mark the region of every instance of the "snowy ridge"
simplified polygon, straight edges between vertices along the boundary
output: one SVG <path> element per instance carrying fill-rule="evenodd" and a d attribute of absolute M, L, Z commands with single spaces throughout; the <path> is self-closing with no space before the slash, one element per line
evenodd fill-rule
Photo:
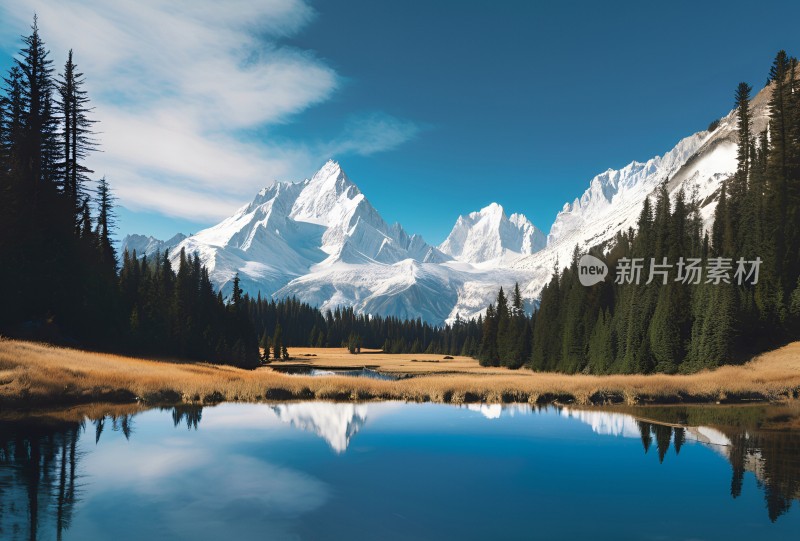
<path fill-rule="evenodd" d="M 664 182 L 673 200 L 682 189 L 689 198 L 693 193 L 701 203 L 701 212 L 706 228 L 711 223 L 718 193 L 721 183 L 735 172 L 737 164 L 736 123 L 735 110 L 731 112 L 721 120 L 713 132 L 701 131 L 683 139 L 670 151 L 645 163 L 633 162 L 619 170 L 608 170 L 592 179 L 588 188 L 581 197 L 564 206 L 551 228 L 546 248 L 530 256 L 520 258 L 512 264 L 512 268 L 530 273 L 530 280 L 525 288 L 525 297 L 537 298 L 556 265 L 562 267 L 570 263 L 575 246 L 584 251 L 593 246 L 608 245 L 618 231 L 634 228 L 645 198 L 651 195 Z M 768 102 L 771 89 L 765 86 L 752 100 L 753 129 L 756 134 L 766 127 L 768 120 Z"/>
<path fill-rule="evenodd" d="M 179 233 L 168 240 L 162 241 L 151 236 L 146 236 L 137 234 L 127 235 L 122 242 L 122 251 L 126 250 L 131 254 L 135 251 L 138 257 L 146 257 L 151 258 L 157 253 L 172 249 L 186 238 L 186 235 Z"/>

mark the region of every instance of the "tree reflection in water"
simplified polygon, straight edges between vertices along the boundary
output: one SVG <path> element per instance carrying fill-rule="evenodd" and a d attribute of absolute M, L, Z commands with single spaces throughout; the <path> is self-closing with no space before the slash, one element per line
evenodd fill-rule
<path fill-rule="evenodd" d="M 754 473 L 758 485 L 764 492 L 766 505 L 769 517 L 773 522 L 790 509 L 793 500 L 800 500 L 800 433 L 785 431 L 763 431 L 749 432 L 720 428 L 718 432 L 723 438 L 712 441 L 695 427 L 676 427 L 637 420 L 645 454 L 649 451 L 654 435 L 660 463 L 663 462 L 671 442 L 677 455 L 686 439 L 686 432 L 694 433 L 694 439 L 710 446 L 721 455 L 728 459 L 732 467 L 731 495 L 734 499 L 741 495 L 745 472 Z"/>
<path fill-rule="evenodd" d="M 199 424 L 202 418 L 202 413 L 203 407 L 194 405 L 183 405 L 170 408 L 160 408 L 162 411 L 167 410 L 171 410 L 172 417 L 175 428 L 180 424 L 185 423 L 187 429 L 191 430 L 192 429 L 197 430 Z"/>
<path fill-rule="evenodd" d="M 61 540 L 65 531 L 69 528 L 75 506 L 80 499 L 79 466 L 81 455 L 77 448 L 78 440 L 87 431 L 87 421 L 93 426 L 95 444 L 99 444 L 102 434 L 107 427 L 122 434 L 127 440 L 132 436 L 134 413 L 113 413 L 80 418 L 38 417 L 0 420 L 0 539 L 34 541 L 41 538 L 51 539 L 54 530 L 56 540 Z M 187 407 L 173 413 L 173 419 L 187 418 L 187 425 L 196 428 L 203 408 Z"/>
<path fill-rule="evenodd" d="M 37 540 L 40 527 L 48 525 L 55 529 L 57 539 L 61 541 L 63 532 L 69 527 L 74 506 L 78 500 L 79 491 L 77 470 L 80 456 L 76 449 L 77 442 L 85 426 L 83 422 L 56 422 L 32 423 L 28 421 L 0 421 L 0 538 L 9 540 L 24 539 Z"/>

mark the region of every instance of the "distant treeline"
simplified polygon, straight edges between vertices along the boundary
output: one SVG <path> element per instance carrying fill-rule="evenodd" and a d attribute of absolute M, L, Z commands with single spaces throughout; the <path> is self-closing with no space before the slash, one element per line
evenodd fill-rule
<path fill-rule="evenodd" d="M 262 299 L 259 294 L 254 300 L 245 295 L 244 303 L 259 337 L 262 347 L 274 347 L 276 335 L 283 346 L 347 347 L 354 352 L 359 348 L 383 349 L 386 353 L 423 353 L 476 355 L 479 349 L 482 319 L 465 321 L 458 317 L 452 325 L 434 326 L 419 319 L 405 320 L 393 317 L 370 316 L 356 313 L 352 307 L 343 307 L 323 312 L 294 298 L 283 299 L 278 301 Z"/>
<path fill-rule="evenodd" d="M 555 268 L 552 279 L 542 291 L 539 309 L 532 319 L 510 311 L 502 291 L 483 322 L 483 342 L 478 353 L 483 363 L 517 365 L 528 353 L 525 348 L 531 333 L 530 354 L 524 361 L 533 369 L 565 372 L 612 373 L 689 372 L 743 360 L 758 352 L 800 338 L 800 87 L 797 76 L 797 60 L 780 50 L 770 68 L 768 83 L 772 90 L 768 131 L 753 134 L 750 107 L 751 86 L 741 82 L 735 92 L 738 133 L 738 167 L 734 175 L 722 183 L 711 232 L 703 232 L 699 201 L 691 194 L 680 192 L 672 202 L 663 184 L 652 201 L 646 199 L 636 229 L 619 233 L 607 253 L 598 248 L 589 252 L 608 263 L 610 278 L 587 288 L 580 284 L 578 264 L 580 255 L 577 250 L 566 269 Z M 702 269 L 727 267 L 727 280 L 710 279 L 704 272 L 699 284 L 684 280 L 686 271 L 675 264 L 680 261 L 698 260 Z M 644 264 L 640 284 L 615 279 L 622 267 L 638 259 Z M 672 262 L 667 274 L 647 284 L 650 261 L 661 262 Z M 760 260 L 757 281 L 736 279 L 740 259 L 746 262 L 745 271 L 750 274 L 753 261 Z"/>
<path fill-rule="evenodd" d="M 30 35 L 23 38 L 23 46 L 6 76 L 0 94 L 0 309 L 0 328 L 3 332 L 116 351 L 196 358 L 256 367 L 259 357 L 256 337 L 237 287 L 229 304 L 212 290 L 207 271 L 193 257 L 182 257 L 178 269 L 173 269 L 166 257 L 154 261 L 125 259 L 120 274 L 111 238 L 114 227 L 114 199 L 107 179 L 93 180 L 84 160 L 96 147 L 93 131 L 92 109 L 84 86 L 84 77 L 75 64 L 71 50 L 61 72 L 55 76 L 52 60 L 39 34 L 36 18 Z"/>

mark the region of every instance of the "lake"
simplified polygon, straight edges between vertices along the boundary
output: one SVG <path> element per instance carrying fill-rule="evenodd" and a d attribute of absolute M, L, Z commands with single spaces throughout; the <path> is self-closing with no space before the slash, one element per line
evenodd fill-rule
<path fill-rule="evenodd" d="M 763 407 L 652 408 L 626 411 L 519 405 L 471 405 L 296 402 L 284 404 L 223 404 L 212 407 L 189 406 L 147 410 L 132 406 L 96 406 L 32 417 L 6 415 L 0 422 L 0 540 L 262 540 L 539 539 L 648 540 L 797 540 L 800 529 L 800 431 L 763 429 L 764 424 L 787 420 Z"/>
<path fill-rule="evenodd" d="M 299 375 L 317 377 L 342 376 L 366 378 L 387 381 L 395 381 L 401 378 L 393 374 L 385 373 L 364 367 L 360 369 L 322 369 L 309 366 L 297 366 L 291 365 L 286 367 L 276 366 L 271 367 L 274 371 L 292 375 Z"/>

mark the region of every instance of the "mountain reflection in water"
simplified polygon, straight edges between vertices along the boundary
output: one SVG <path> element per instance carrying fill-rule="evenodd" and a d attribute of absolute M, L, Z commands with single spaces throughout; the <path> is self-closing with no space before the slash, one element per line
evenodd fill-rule
<path fill-rule="evenodd" d="M 315 402 L 306 402 L 270 406 L 270 408 L 280 420 L 297 428 L 314 433 L 328 442 L 332 449 L 338 453 L 344 452 L 347 448 L 352 437 L 365 425 L 367 419 L 368 405 L 362 404 Z"/>
<path fill-rule="evenodd" d="M 107 434 L 111 431 L 134 441 L 137 437 L 137 419 L 145 410 L 135 408 L 129 412 L 119 406 L 111 413 L 58 414 L 0 420 L 0 539 L 63 539 L 79 510 L 82 495 L 92 491 L 93 477 L 81 474 L 82 461 L 104 443 Z M 684 421 L 703 419 L 703 410 L 662 409 L 672 419 L 658 420 L 649 417 L 655 410 L 624 412 L 568 408 L 539 408 L 526 405 L 471 404 L 461 407 L 464 412 L 485 417 L 485 427 L 489 431 L 497 419 L 518 416 L 555 416 L 563 422 L 578 421 L 589 426 L 596 437 L 609 436 L 640 439 L 644 453 L 655 455 L 660 463 L 679 461 L 682 448 L 688 444 L 701 445 L 711 449 L 731 465 L 730 494 L 733 498 L 741 497 L 746 473 L 751 473 L 762 491 L 768 516 L 774 522 L 789 511 L 793 501 L 800 500 L 800 433 L 795 430 L 763 430 L 751 423 L 746 427 L 716 423 L 720 409 L 708 408 L 709 425 L 689 425 Z M 245 423 L 251 416 L 316 435 L 325 440 L 335 455 L 344 454 L 358 433 L 367 429 L 371 410 L 386 418 L 418 405 L 394 403 L 363 404 L 318 402 L 248 406 L 248 416 L 230 416 Z M 162 409 L 164 415 L 170 415 L 174 427 L 203 432 L 204 409 L 198 405 Z M 309 480 L 293 474 L 288 478 Z M 453 410 L 454 406 L 436 406 Z"/>

